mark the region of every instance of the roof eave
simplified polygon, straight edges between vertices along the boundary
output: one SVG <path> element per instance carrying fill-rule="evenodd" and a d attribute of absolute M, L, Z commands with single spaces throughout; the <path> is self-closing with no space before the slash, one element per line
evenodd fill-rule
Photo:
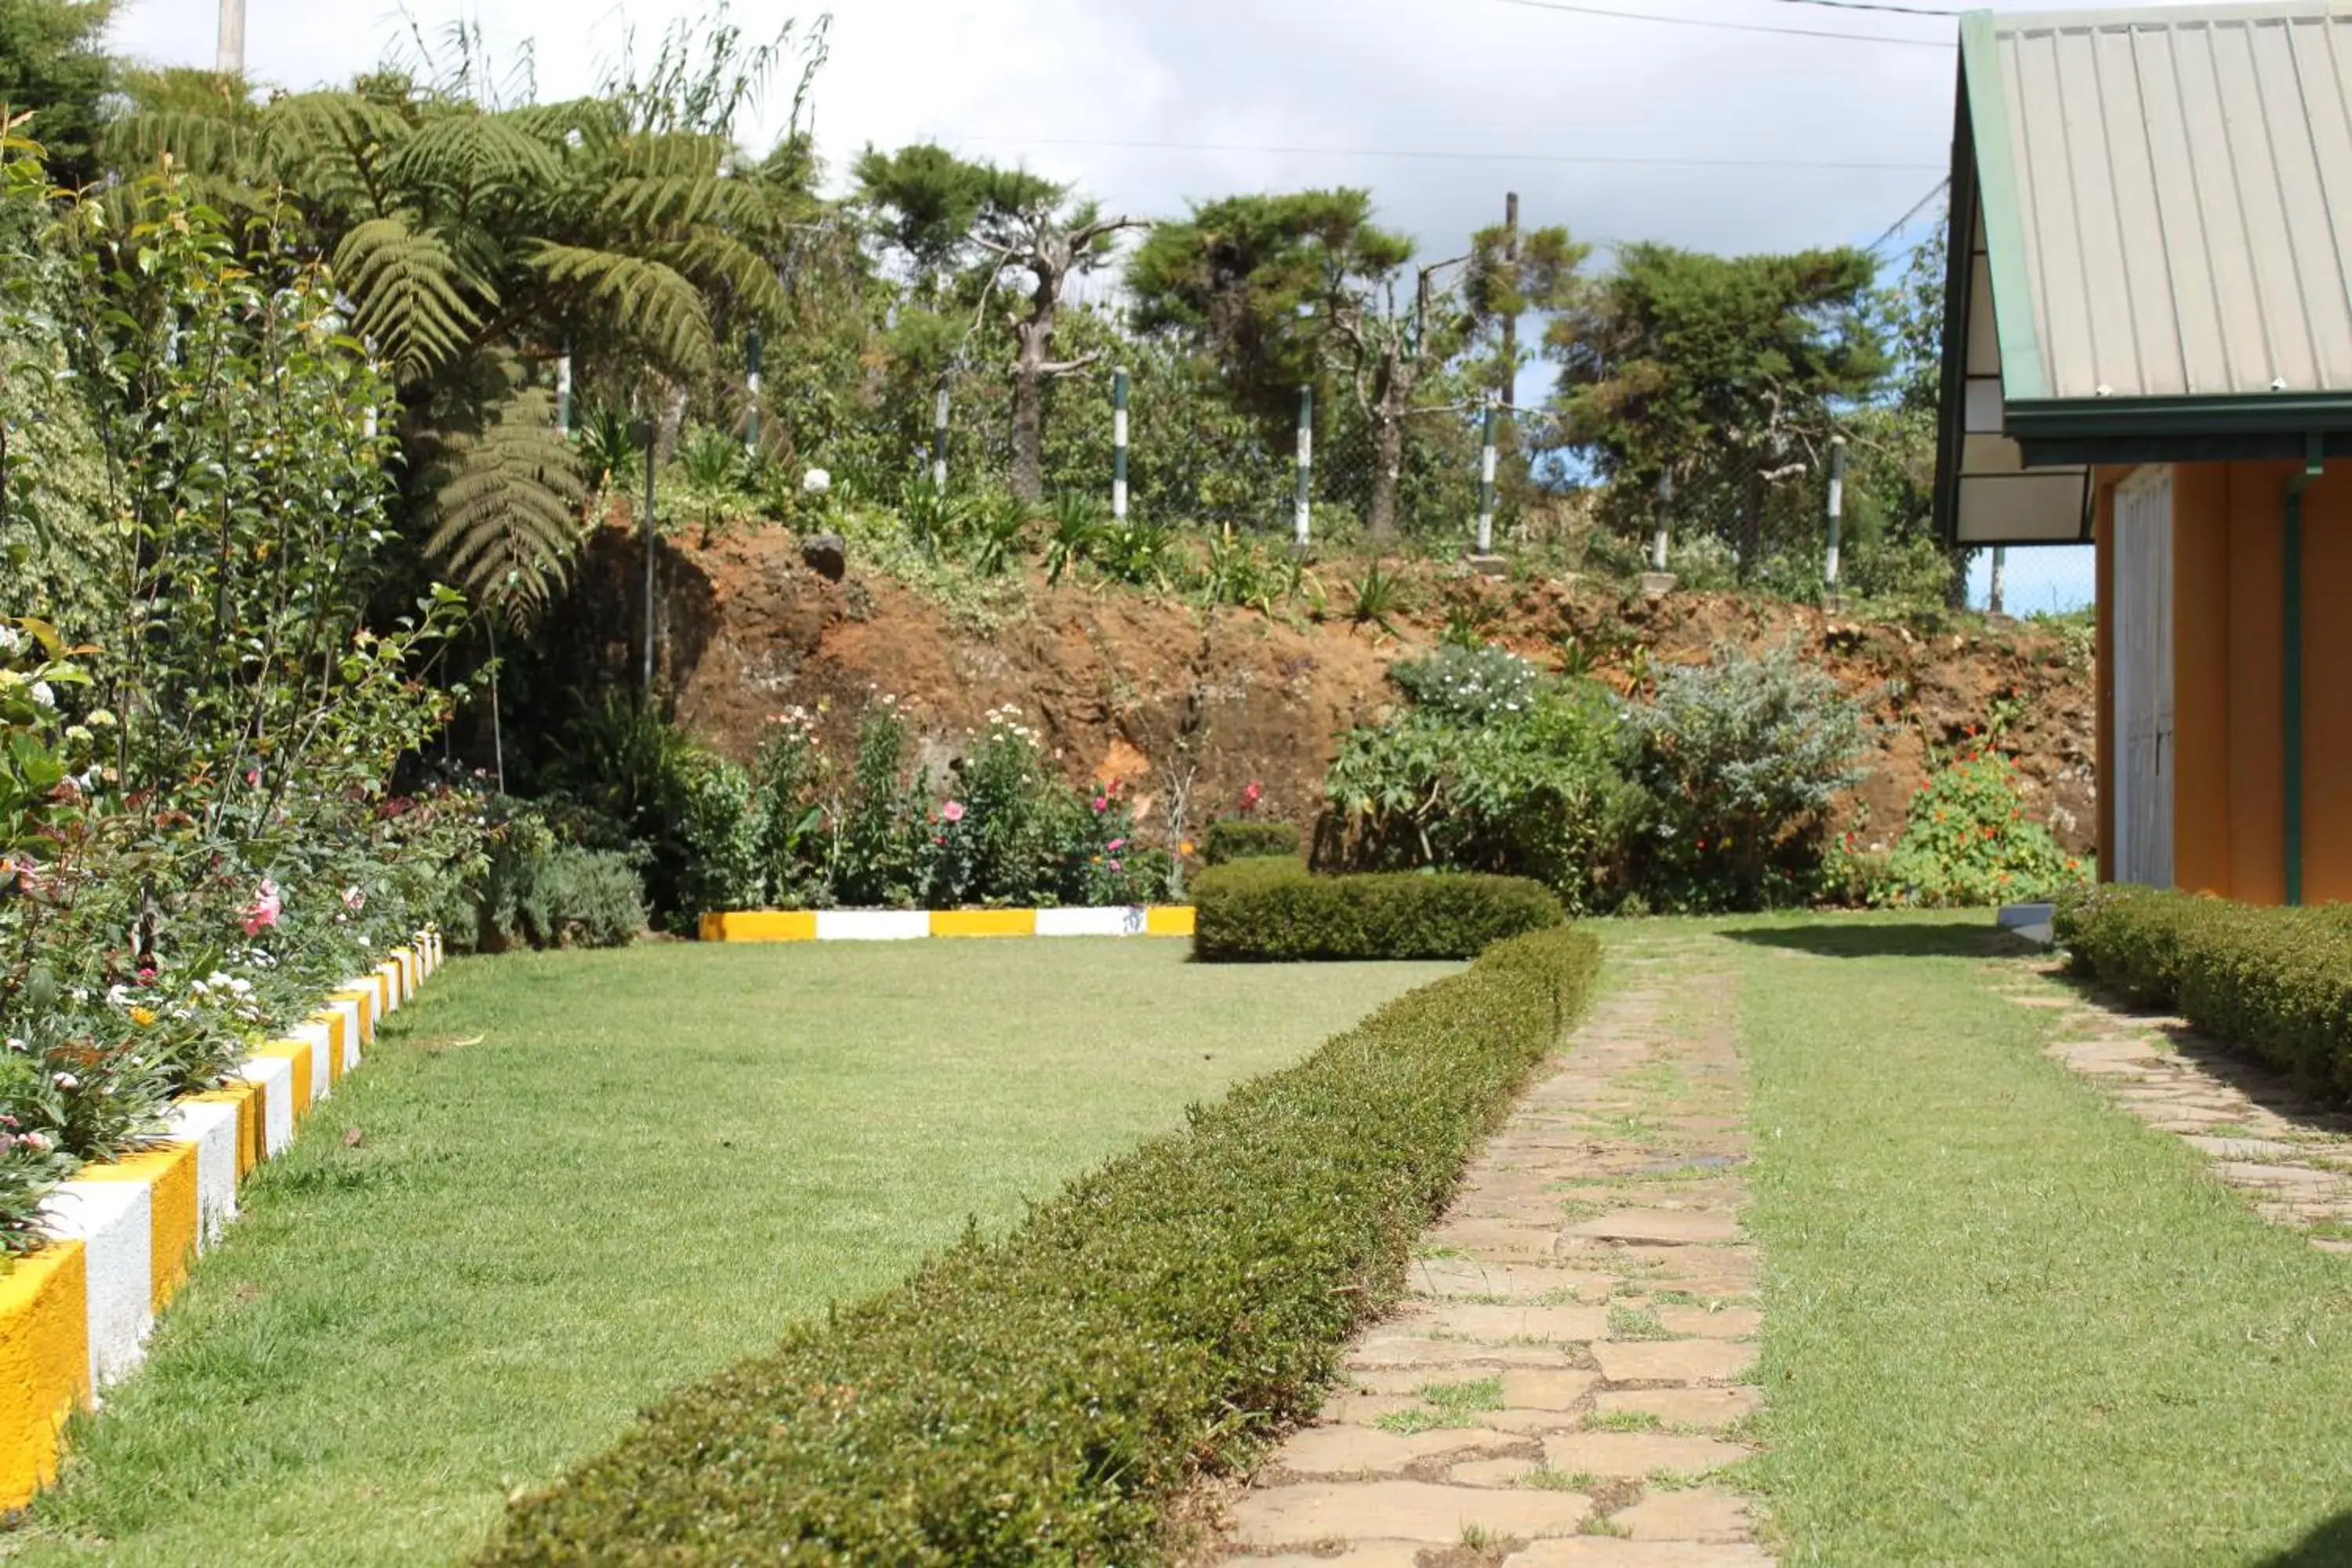
<path fill-rule="evenodd" d="M 2008 399 L 2004 406 L 2004 434 L 2020 440 L 2171 437 L 2217 438 L 2229 437 L 2352 432 L 2352 390 L 2303 394 L 2279 393 L 2175 396 L 2115 396 L 2088 398 Z"/>

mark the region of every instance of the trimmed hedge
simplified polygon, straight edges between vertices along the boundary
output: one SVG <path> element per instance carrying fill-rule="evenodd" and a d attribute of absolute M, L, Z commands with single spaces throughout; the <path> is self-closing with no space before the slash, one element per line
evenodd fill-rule
<path fill-rule="evenodd" d="M 1531 879 L 1482 874 L 1426 872 L 1316 875 L 1296 861 L 1254 858 L 1204 870 L 1193 884 L 1196 959 L 1215 962 L 1468 958 L 1496 942 L 1559 924 L 1567 916 L 1553 892 Z"/>
<path fill-rule="evenodd" d="M 1214 867 L 1243 859 L 1269 857 L 1297 858 L 1301 852 L 1301 834 L 1296 826 L 1284 823 L 1247 818 L 1227 818 L 1210 822 L 1202 839 L 1203 858 L 1208 866 Z"/>
<path fill-rule="evenodd" d="M 2352 1102 L 2352 907 L 2261 908 L 2173 891 L 2110 884 L 2067 897 L 2059 905 L 2054 933 L 2075 966 L 2141 1004 L 2177 1012 L 2197 1027 L 2284 1070 L 2339 1102 Z"/>
<path fill-rule="evenodd" d="M 1401 1292 L 1411 1243 L 1444 1204 L 1467 1159 L 1585 999 L 1597 966 L 1597 942 L 1582 931 L 1556 929 L 1496 947 L 1467 971 L 1401 997 L 1293 1068 L 1253 1080 L 1168 1134 L 1078 1180 L 1000 1242 L 970 1236 L 899 1286 L 789 1333 L 777 1351 L 665 1400 L 614 1447 L 547 1491 L 519 1501 L 481 1563 L 492 1564 L 736 1563 L 961 1565 L 1146 1562 L 1163 1556 L 1163 1504 L 1204 1469 L 1243 1463 L 1281 1426 L 1313 1411 L 1349 1336 Z"/>

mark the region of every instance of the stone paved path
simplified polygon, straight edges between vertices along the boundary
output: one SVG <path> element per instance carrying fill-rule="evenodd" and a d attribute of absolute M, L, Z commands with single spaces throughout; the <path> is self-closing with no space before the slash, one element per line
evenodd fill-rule
<path fill-rule="evenodd" d="M 2202 1037 L 2183 1019 L 2133 1012 L 2114 997 L 2060 978 L 2063 961 L 2044 958 L 1997 960 L 1988 966 L 1991 984 L 2016 1005 L 2048 1012 L 2055 1026 L 2049 1051 L 2068 1067 L 2099 1082 L 2119 1104 L 2160 1131 L 2176 1134 L 2209 1158 L 2215 1175 L 2242 1191 L 2266 1219 L 2307 1230 L 2317 1247 L 2352 1253 L 2352 1117 L 2326 1111 L 2282 1076 Z"/>
<path fill-rule="evenodd" d="M 1222 1560 L 1246 1568 L 1467 1568 L 1483 1563 L 1521 1568 L 1725 1568 L 1766 1563 L 1743 1498 L 1710 1474 L 1751 1454 L 1739 1436 L 1761 1395 L 1744 1381 L 1756 1352 L 1758 1260 L 1737 1218 L 1745 1199 L 1744 1071 L 1734 1044 L 1731 974 L 1712 938 L 1665 931 L 1612 951 L 1608 985 L 1595 1011 L 1471 1167 L 1455 1206 L 1424 1241 L 1412 1269 L 1410 1300 L 1351 1347 L 1347 1377 L 1315 1425 L 1295 1433 L 1227 1508 Z"/>

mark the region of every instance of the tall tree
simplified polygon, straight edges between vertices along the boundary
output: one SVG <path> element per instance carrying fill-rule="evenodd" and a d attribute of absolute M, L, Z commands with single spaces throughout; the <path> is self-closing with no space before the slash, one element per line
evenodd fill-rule
<path fill-rule="evenodd" d="M 1757 566 L 1768 490 L 1775 477 L 1808 471 L 1823 451 L 1833 405 L 1869 395 L 1887 366 L 1880 332 L 1870 313 L 1873 258 L 1852 247 L 1731 258 L 1644 243 L 1621 248 L 1616 271 L 1597 281 L 1550 322 L 1546 346 L 1562 368 L 1554 401 L 1567 440 L 1585 449 L 1626 509 L 1643 509 L 1660 478 L 1671 476 L 1682 499 L 1717 498 L 1746 570 Z"/>
<path fill-rule="evenodd" d="M 115 0 L 0 0 L 0 110 L 33 117 L 23 132 L 43 146 L 50 175 L 61 184 L 78 187 L 96 180 L 100 170 L 96 153 L 107 97 L 115 85 L 115 63 L 102 47 L 103 35 L 114 11 Z"/>
<path fill-rule="evenodd" d="M 1045 387 L 1097 362 L 1099 352 L 1056 359 L 1055 345 L 1063 297 L 1071 280 L 1108 264 L 1119 232 L 1144 226 L 1137 217 L 1105 216 L 1095 202 L 1073 199 L 1071 188 L 1024 171 L 962 160 L 934 145 L 915 145 L 887 155 L 869 147 L 854 170 L 881 239 L 908 257 L 918 299 L 928 289 L 936 298 L 961 264 L 966 293 L 977 293 L 974 327 L 987 322 L 1001 293 L 1019 298 L 1003 318 L 1012 335 L 1012 489 L 1027 502 L 1042 499 Z"/>

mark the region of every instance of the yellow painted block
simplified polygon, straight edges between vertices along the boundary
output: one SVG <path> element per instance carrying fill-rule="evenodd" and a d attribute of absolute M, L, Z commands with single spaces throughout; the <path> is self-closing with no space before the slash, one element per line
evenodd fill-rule
<path fill-rule="evenodd" d="M 379 1016 L 387 1015 L 401 1000 L 396 963 L 387 961 L 377 966 L 372 974 L 380 994 Z"/>
<path fill-rule="evenodd" d="M 1036 931 L 1036 911 L 1033 909 L 1013 910 L 932 910 L 929 919 L 931 936 L 962 938 L 1034 936 Z"/>
<path fill-rule="evenodd" d="M 49 1245 L 16 1260 L 0 1274 L 0 1510 L 21 1506 L 56 1473 L 59 1428 L 74 1409 L 89 1399 L 87 1260 L 82 1242 Z"/>
<path fill-rule="evenodd" d="M 707 914 L 702 917 L 702 941 L 744 942 L 802 942 L 816 939 L 816 912 L 761 910 Z"/>
<path fill-rule="evenodd" d="M 339 1010 L 331 1009 L 312 1016 L 310 1021 L 325 1028 L 329 1036 L 329 1071 L 331 1083 L 339 1082 L 345 1072 L 345 1016 Z"/>
<path fill-rule="evenodd" d="M 361 1044 L 363 1054 L 373 1044 L 373 1021 L 378 1013 L 376 990 L 373 986 L 362 989 L 338 990 L 331 994 L 331 1000 L 355 1002 L 359 1015 Z"/>
<path fill-rule="evenodd" d="M 1153 906 L 1146 910 L 1146 934 L 1158 936 L 1192 936 L 1195 932 L 1195 910 L 1189 906 Z"/>
<path fill-rule="evenodd" d="M 292 1068 L 292 1117 L 298 1122 L 309 1113 L 312 1097 L 312 1047 L 306 1041 L 271 1041 L 259 1047 L 256 1055 L 288 1059 Z"/>
<path fill-rule="evenodd" d="M 233 1104 L 236 1109 L 238 1120 L 236 1166 L 239 1180 L 258 1163 L 263 1156 L 262 1143 L 263 1110 L 259 1085 L 238 1079 L 226 1089 L 186 1097 L 194 1101 Z"/>
<path fill-rule="evenodd" d="M 115 1162 L 86 1165 L 77 1173 L 78 1180 L 145 1183 L 150 1188 L 152 1233 L 151 1298 L 152 1308 L 159 1312 L 184 1280 L 196 1247 L 199 1224 L 197 1146 L 191 1142 L 173 1142 L 134 1153 Z"/>

